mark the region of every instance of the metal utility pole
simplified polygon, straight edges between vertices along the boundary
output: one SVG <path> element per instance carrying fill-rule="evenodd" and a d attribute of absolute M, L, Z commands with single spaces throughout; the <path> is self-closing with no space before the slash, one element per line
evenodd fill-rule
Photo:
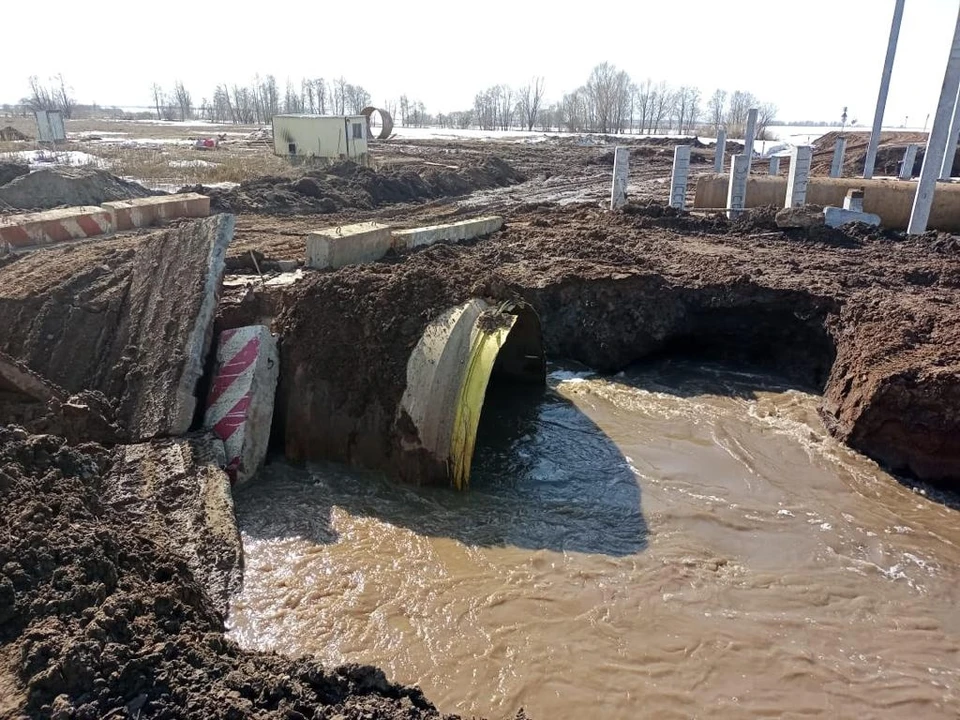
<path fill-rule="evenodd" d="M 872 178 L 874 170 L 882 125 L 899 35 L 904 8 L 905 0 L 896 0 L 890 34 L 874 118 L 873 126 L 866 156 L 863 178 L 868 179 Z"/>
<path fill-rule="evenodd" d="M 940 172 L 947 144 L 951 120 L 960 84 L 960 12 L 959 10 L 939 101 L 929 137 L 907 232 L 912 235 L 922 234 L 926 231 L 934 196 L 937 178 Z"/>

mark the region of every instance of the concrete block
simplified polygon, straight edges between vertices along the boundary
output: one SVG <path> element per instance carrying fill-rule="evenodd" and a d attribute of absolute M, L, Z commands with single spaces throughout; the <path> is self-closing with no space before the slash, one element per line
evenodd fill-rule
<path fill-rule="evenodd" d="M 6 244 L 15 249 L 33 247 L 103 235 L 113 231 L 112 213 L 99 207 L 91 206 L 80 206 L 12 216 L 0 219 L 0 244 Z"/>
<path fill-rule="evenodd" d="M 279 375 L 279 358 L 277 344 L 267 326 L 241 327 L 224 331 L 219 338 L 213 380 L 206 407 L 204 426 L 224 442 L 227 472 L 233 482 L 242 483 L 251 479 L 261 467 L 265 459 L 271 430 L 276 389 Z"/>
<path fill-rule="evenodd" d="M 626 202 L 626 194 L 629 178 L 629 150 L 625 147 L 615 147 L 613 178 L 611 192 L 610 209 L 615 210 L 623 206 Z"/>
<path fill-rule="evenodd" d="M 683 209 L 685 205 L 689 170 L 691 149 L 689 145 L 677 146 L 675 149 L 671 183 L 670 206 L 679 209 Z"/>
<path fill-rule="evenodd" d="M 102 203 L 102 207 L 111 213 L 116 232 L 152 226 L 180 218 L 197 218 L 210 216 L 210 197 L 196 193 L 184 193 L 180 194 L 109 202 Z"/>
<path fill-rule="evenodd" d="M 398 249 L 407 249 L 444 241 L 455 242 L 468 240 L 488 235 L 501 229 L 503 225 L 503 217 L 495 216 L 488 216 L 460 222 L 405 230 L 395 230 L 392 234 L 394 247 Z"/>
<path fill-rule="evenodd" d="M 774 176 L 778 175 L 780 171 L 780 156 L 775 156 L 770 158 L 769 163 L 769 175 Z"/>
<path fill-rule="evenodd" d="M 752 108 L 748 110 L 747 123 L 744 138 L 745 145 L 743 154 L 752 162 L 756 135 L 756 129 L 758 118 L 758 108 Z M 748 166 L 748 174 L 749 172 L 749 164 Z"/>
<path fill-rule="evenodd" d="M 864 190 L 861 188 L 855 188 L 848 191 L 844 199 L 843 206 L 844 209 L 856 212 L 863 212 L 863 206 Z"/>
<path fill-rule="evenodd" d="M 880 216 L 872 213 L 867 213 L 854 211 L 841 208 L 828 206 L 824 208 L 823 212 L 825 224 L 835 228 L 850 223 L 859 222 L 871 225 L 880 225 L 881 221 Z"/>
<path fill-rule="evenodd" d="M 389 226 L 374 222 L 366 222 L 318 230 L 310 233 L 306 239 L 306 263 L 308 267 L 319 269 L 334 269 L 353 264 L 373 262 L 381 258 L 392 246 L 391 232 Z"/>

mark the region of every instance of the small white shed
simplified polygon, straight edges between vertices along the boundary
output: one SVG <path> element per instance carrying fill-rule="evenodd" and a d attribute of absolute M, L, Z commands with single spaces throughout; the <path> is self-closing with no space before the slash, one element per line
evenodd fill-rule
<path fill-rule="evenodd" d="M 286 114 L 272 117 L 275 154 L 293 158 L 319 157 L 332 160 L 341 159 L 348 159 L 363 165 L 368 164 L 368 152 L 366 132 L 367 119 L 362 115 L 340 116 L 328 116 L 305 114 Z"/>

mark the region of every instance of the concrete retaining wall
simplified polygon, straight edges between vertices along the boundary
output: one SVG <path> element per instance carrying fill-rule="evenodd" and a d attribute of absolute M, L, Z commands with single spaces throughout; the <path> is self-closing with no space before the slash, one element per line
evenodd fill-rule
<path fill-rule="evenodd" d="M 503 218 L 496 216 L 489 216 L 480 218 L 453 223 L 418 228 L 406 230 L 397 230 L 392 232 L 394 247 L 400 248 L 412 248 L 444 241 L 451 242 L 464 241 L 487 235 L 500 230 L 503 225 Z"/>
<path fill-rule="evenodd" d="M 113 232 L 113 219 L 110 211 L 94 206 L 83 206 L 10 216 L 0 220 L 0 244 L 6 244 L 15 249 L 37 246 L 97 236 Z"/>
<path fill-rule="evenodd" d="M 178 218 L 197 218 L 210 216 L 210 198 L 197 193 L 184 193 L 171 196 L 161 196 L 102 203 L 102 207 L 112 214 L 115 231 L 121 231 L 152 226 Z"/>
<path fill-rule="evenodd" d="M 0 219 L 0 247 L 8 246 L 14 249 L 24 249 L 68 241 L 100 236 L 116 232 L 153 226 L 178 218 L 197 218 L 210 216 L 210 198 L 196 193 L 170 195 L 104 203 L 101 207 L 91 206 L 72 207 L 41 212 L 15 215 Z"/>
<path fill-rule="evenodd" d="M 809 179 L 806 200 L 808 204 L 842 207 L 848 190 L 856 188 L 864 188 L 863 212 L 879 215 L 884 226 L 896 229 L 906 229 L 908 223 L 917 186 L 917 182 L 880 179 L 867 180 L 852 178 L 836 178 L 814 177 Z M 929 224 L 929 228 L 953 232 L 960 231 L 960 184 L 938 183 Z M 785 202 L 787 179 L 783 177 L 757 176 L 751 175 L 748 181 L 746 195 L 746 208 L 769 205 L 783 207 Z M 694 209 L 717 209 L 725 207 L 729 180 L 727 175 L 703 175 L 698 179 Z"/>
<path fill-rule="evenodd" d="M 226 470 L 232 481 L 242 483 L 252 478 L 262 465 L 266 456 L 272 422 L 276 389 L 279 373 L 279 360 L 277 344 L 267 327 L 257 325 L 227 330 L 220 334 L 217 350 L 217 363 L 207 404 L 204 425 L 223 441 L 226 455 Z"/>

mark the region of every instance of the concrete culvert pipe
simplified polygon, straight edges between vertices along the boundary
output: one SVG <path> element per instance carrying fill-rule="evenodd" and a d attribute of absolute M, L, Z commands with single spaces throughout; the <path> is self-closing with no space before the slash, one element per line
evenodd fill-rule
<path fill-rule="evenodd" d="M 389 138 L 393 132 L 394 124 L 391 114 L 386 110 L 372 106 L 368 106 L 361 111 L 361 114 L 365 116 L 367 120 L 367 139 L 385 140 Z M 381 124 L 378 134 L 375 137 L 373 133 L 372 119 L 375 114 L 379 115 Z"/>
<path fill-rule="evenodd" d="M 411 354 L 407 366 L 407 385 L 397 412 L 396 424 L 406 476 L 414 475 L 422 482 L 449 482 L 459 489 L 468 488 L 475 441 L 486 390 L 492 376 L 500 376 L 514 381 L 545 384 L 545 363 L 539 317 L 530 306 L 520 303 L 507 303 L 495 308 L 482 300 L 474 298 L 443 313 L 428 326 Z"/>

